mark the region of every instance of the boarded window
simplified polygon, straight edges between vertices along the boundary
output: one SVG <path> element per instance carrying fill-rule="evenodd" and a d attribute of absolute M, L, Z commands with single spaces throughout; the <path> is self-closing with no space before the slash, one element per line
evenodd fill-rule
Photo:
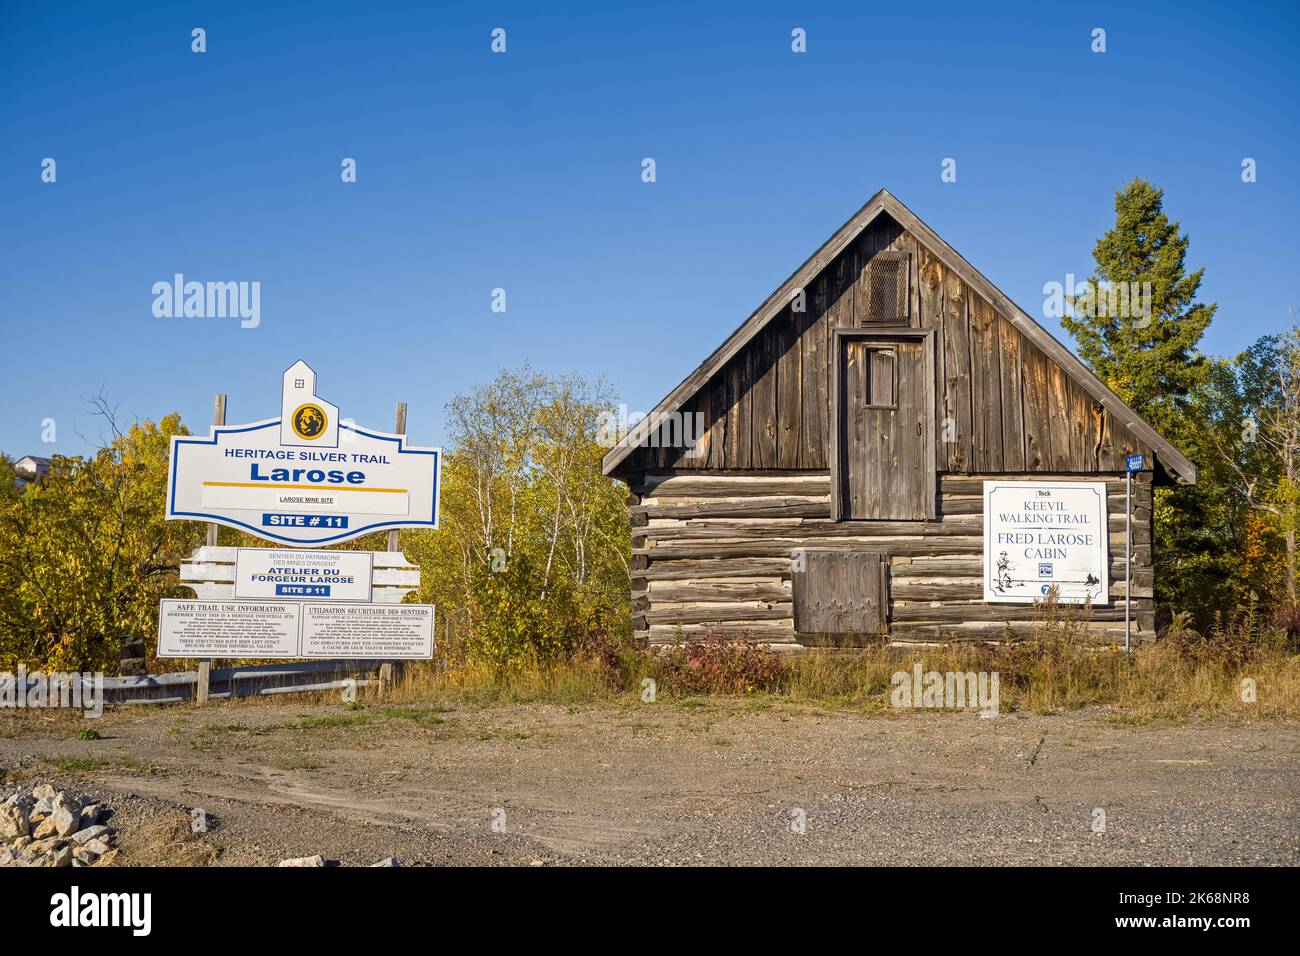
<path fill-rule="evenodd" d="M 888 556 L 879 552 L 855 552 L 807 549 L 803 553 L 802 569 L 793 572 L 794 621 L 796 631 L 801 634 L 853 635 L 878 635 L 887 632 L 888 580 Z"/>
<path fill-rule="evenodd" d="M 864 317 L 865 323 L 906 324 L 908 316 L 909 286 L 908 278 L 910 257 L 908 253 L 894 252 L 877 252 L 868 265 L 867 302 Z"/>
<path fill-rule="evenodd" d="M 882 408 L 897 408 L 897 372 L 895 351 L 892 347 L 878 348 L 870 347 L 865 350 L 865 360 L 864 377 L 865 381 L 864 404 L 869 407 Z"/>

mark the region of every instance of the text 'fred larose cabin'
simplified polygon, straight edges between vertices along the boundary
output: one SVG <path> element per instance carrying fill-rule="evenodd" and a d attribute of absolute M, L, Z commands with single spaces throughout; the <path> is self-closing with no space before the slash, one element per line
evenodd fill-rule
<path fill-rule="evenodd" d="M 632 609 L 635 636 L 657 643 L 716 634 L 779 644 L 853 643 L 860 639 L 989 638 L 1026 633 L 1042 615 L 1030 602 L 1011 604 L 985 600 L 984 488 L 987 479 L 1098 483 L 1099 561 L 1107 565 L 1109 587 L 1093 604 L 1089 627 L 1097 637 L 1123 639 L 1125 464 L 1127 455 L 1145 455 L 1145 470 L 1135 475 L 1132 524 L 1134 637 L 1150 638 L 1153 630 L 1152 482 L 1195 482 L 1197 469 L 1060 344 L 888 192 L 878 193 L 603 459 L 604 472 L 630 485 L 633 524 Z M 662 441 L 666 420 L 700 424 L 695 443 Z"/>

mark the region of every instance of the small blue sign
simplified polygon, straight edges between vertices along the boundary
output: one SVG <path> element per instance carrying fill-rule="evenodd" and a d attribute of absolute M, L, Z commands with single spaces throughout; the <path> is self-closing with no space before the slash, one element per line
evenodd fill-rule
<path fill-rule="evenodd" d="M 1126 456 L 1126 471 L 1130 473 L 1145 470 L 1145 459 L 1143 455 L 1138 454 L 1136 455 L 1130 455 Z"/>
<path fill-rule="evenodd" d="M 274 514 L 270 513 L 263 513 L 260 524 L 264 527 L 299 528 L 348 528 L 348 517 L 337 515 Z"/>
<path fill-rule="evenodd" d="M 1053 576 L 1053 563 L 1049 562 L 1040 562 L 1038 566 L 1038 571 L 1040 578 L 1049 578 Z"/>
<path fill-rule="evenodd" d="M 331 593 L 331 585 L 310 585 L 278 584 L 274 587 L 276 596 L 299 597 L 329 597 Z"/>

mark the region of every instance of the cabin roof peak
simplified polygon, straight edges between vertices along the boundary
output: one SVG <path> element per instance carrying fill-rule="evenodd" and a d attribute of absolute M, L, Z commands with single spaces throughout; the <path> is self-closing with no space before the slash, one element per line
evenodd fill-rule
<path fill-rule="evenodd" d="M 1176 480 L 1194 485 L 1198 468 L 1169 441 L 1101 381 L 1079 358 L 960 255 L 887 189 L 879 190 L 751 314 L 708 358 L 681 382 L 602 459 L 602 472 L 611 476 L 647 437 L 655 422 L 677 410 L 751 341 L 791 300 L 798 289 L 805 287 L 877 218 L 886 213 L 925 246 L 1018 329 L 1123 425 L 1155 451 L 1158 465 Z"/>

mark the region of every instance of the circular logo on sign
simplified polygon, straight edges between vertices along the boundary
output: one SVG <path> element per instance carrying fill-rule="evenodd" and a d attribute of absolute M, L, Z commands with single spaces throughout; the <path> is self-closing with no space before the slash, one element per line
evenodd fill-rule
<path fill-rule="evenodd" d="M 326 416 L 322 409 L 317 405 L 309 403 L 300 406 L 294 411 L 291 421 L 294 432 L 301 438 L 308 440 L 313 440 L 319 437 L 324 433 L 326 426 Z"/>

